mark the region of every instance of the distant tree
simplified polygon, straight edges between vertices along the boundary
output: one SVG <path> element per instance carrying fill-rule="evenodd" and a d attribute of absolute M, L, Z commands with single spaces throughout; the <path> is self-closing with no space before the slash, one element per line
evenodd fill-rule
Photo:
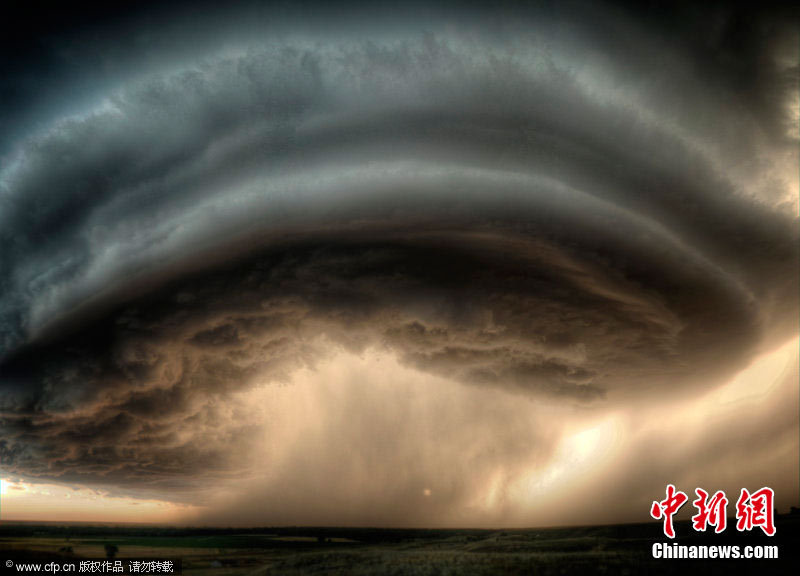
<path fill-rule="evenodd" d="M 109 560 L 114 559 L 119 550 L 119 549 L 116 545 L 112 544 L 106 544 L 104 547 L 106 555 Z"/>

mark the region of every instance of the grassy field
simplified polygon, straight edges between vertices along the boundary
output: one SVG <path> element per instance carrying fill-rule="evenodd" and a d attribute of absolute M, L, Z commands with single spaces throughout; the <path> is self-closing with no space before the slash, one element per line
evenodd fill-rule
<path fill-rule="evenodd" d="M 65 562 L 105 558 L 107 544 L 117 547 L 117 560 L 152 559 L 180 560 L 183 573 L 210 576 L 261 575 L 419 575 L 424 576 L 518 574 L 564 575 L 569 574 L 740 574 L 795 574 L 800 565 L 800 555 L 796 551 L 800 527 L 800 517 L 783 515 L 776 520 L 777 535 L 770 539 L 760 532 L 738 533 L 731 523 L 724 534 L 694 533 L 688 524 L 677 523 L 678 545 L 779 545 L 779 560 L 722 560 L 652 559 L 652 544 L 666 541 L 659 523 L 628 525 L 497 531 L 479 530 L 410 530 L 326 528 L 270 528 L 258 530 L 194 529 L 130 526 L 0 524 L 0 567 L 9 559 L 17 563 L 38 562 Z"/>

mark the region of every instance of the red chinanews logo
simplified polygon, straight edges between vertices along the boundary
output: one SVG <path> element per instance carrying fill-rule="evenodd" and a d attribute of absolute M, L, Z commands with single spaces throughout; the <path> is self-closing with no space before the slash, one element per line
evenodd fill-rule
<path fill-rule="evenodd" d="M 774 491 L 770 488 L 764 487 L 751 493 L 743 487 L 736 503 L 736 528 L 740 531 L 749 531 L 756 527 L 761 528 L 766 535 L 773 536 L 776 531 L 774 524 Z M 701 488 L 695 488 L 697 499 L 691 502 L 698 512 L 692 518 L 692 526 L 694 530 L 704 532 L 709 525 L 715 527 L 715 533 L 723 532 L 727 525 L 727 509 L 728 499 L 723 491 L 718 491 L 712 496 Z M 687 494 L 675 488 L 671 483 L 666 486 L 666 498 L 661 501 L 653 501 L 650 512 L 654 519 L 664 519 L 664 534 L 671 539 L 675 537 L 673 517 L 688 500 Z"/>

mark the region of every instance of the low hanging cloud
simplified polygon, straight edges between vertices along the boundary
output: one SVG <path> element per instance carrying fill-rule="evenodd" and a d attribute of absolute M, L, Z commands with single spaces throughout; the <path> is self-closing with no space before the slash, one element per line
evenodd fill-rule
<path fill-rule="evenodd" d="M 524 26 L 511 19 L 483 28 L 469 15 L 455 29 L 438 17 L 421 26 L 405 20 L 367 35 L 343 25 L 324 32 L 287 21 L 279 39 L 259 39 L 255 23 L 239 42 L 216 44 L 157 69 L 140 70 L 97 98 L 97 106 L 19 139 L 0 176 L 0 447 L 4 469 L 15 475 L 191 501 L 209 484 L 249 475 L 263 424 L 242 399 L 260 385 L 292 384 L 299 374 L 342 354 L 389 353 L 406 370 L 511 397 L 602 412 L 639 400 L 674 394 L 690 397 L 726 382 L 758 354 L 768 352 L 797 334 L 797 133 L 790 101 L 796 94 L 797 65 L 780 44 L 789 33 L 767 14 L 761 20 L 778 31 L 772 41 L 752 45 L 765 77 L 745 90 L 738 84 L 722 39 L 698 58 L 656 33 L 651 22 L 617 8 L 600 12 L 585 7 L 560 14 L 531 14 Z M 558 438 L 543 424 L 530 432 L 537 454 L 551 454 Z M 595 31 L 596 17 L 620 38 Z M 402 465 L 387 457 L 386 470 Z"/>

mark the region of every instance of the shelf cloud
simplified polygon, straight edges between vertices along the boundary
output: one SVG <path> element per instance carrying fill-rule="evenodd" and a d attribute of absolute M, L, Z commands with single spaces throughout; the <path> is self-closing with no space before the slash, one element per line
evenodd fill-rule
<path fill-rule="evenodd" d="M 0 455 L 5 473 L 26 480 L 101 487 L 114 493 L 208 505 L 208 484 L 233 486 L 245 476 L 264 494 L 288 496 L 256 516 L 237 504 L 242 522 L 404 524 L 484 521 L 466 510 L 499 469 L 507 478 L 551 465 L 568 425 L 670 401 L 696 402 L 798 335 L 798 68 L 795 30 L 778 14 L 711 7 L 685 20 L 678 5 L 671 21 L 625 5 L 425 11 L 421 17 L 373 9 L 336 17 L 253 4 L 209 11 L 189 25 L 183 9 L 157 11 L 144 27 L 141 14 L 125 11 L 85 25 L 114 31 L 108 38 L 84 31 L 53 33 L 52 52 L 24 54 L 27 70 L 8 69 L 6 85 L 41 75 L 45 89 L 28 103 L 8 100 L 17 118 L 0 144 Z M 385 357 L 385 374 L 370 364 L 322 387 L 331 397 L 298 404 L 316 376 L 376 355 Z M 312 448 L 273 429 L 291 411 L 302 428 L 303 405 L 314 425 L 327 426 Z M 315 516 L 302 503 L 320 486 L 307 480 L 322 472 L 344 478 L 335 494 L 319 500 Z M 778 437 L 798 429 L 790 414 L 776 419 L 774 402 L 754 416 L 752 429 L 771 426 Z M 419 454 L 434 436 L 410 430 L 400 415 L 446 428 L 436 459 Z M 483 454 L 487 436 L 502 446 L 490 457 L 474 456 L 473 478 L 455 487 L 445 469 L 464 469 L 464 454 Z M 406 412 L 391 391 L 409 385 L 436 409 Z M 629 472 L 648 488 L 666 484 L 625 458 Z M 271 389 L 281 390 L 282 414 L 263 415 Z M 436 505 L 416 515 L 403 506 L 421 496 Z M 408 441 L 383 454 L 381 444 L 392 430 Z M 506 506 L 490 522 L 528 522 Z M 737 441 L 758 451 L 770 441 L 755 433 Z M 697 427 L 725 449 L 725 429 Z M 200 518 L 236 523 L 237 517 L 212 511 Z M 382 478 L 381 491 L 362 488 L 367 476 Z M 481 412 L 489 397 L 498 404 L 491 416 Z M 364 423 L 359 406 L 378 411 Z M 75 78 L 57 73 L 72 63 Z M 263 446 L 266 427 L 277 439 Z M 96 61 L 108 47 L 105 69 Z"/>

